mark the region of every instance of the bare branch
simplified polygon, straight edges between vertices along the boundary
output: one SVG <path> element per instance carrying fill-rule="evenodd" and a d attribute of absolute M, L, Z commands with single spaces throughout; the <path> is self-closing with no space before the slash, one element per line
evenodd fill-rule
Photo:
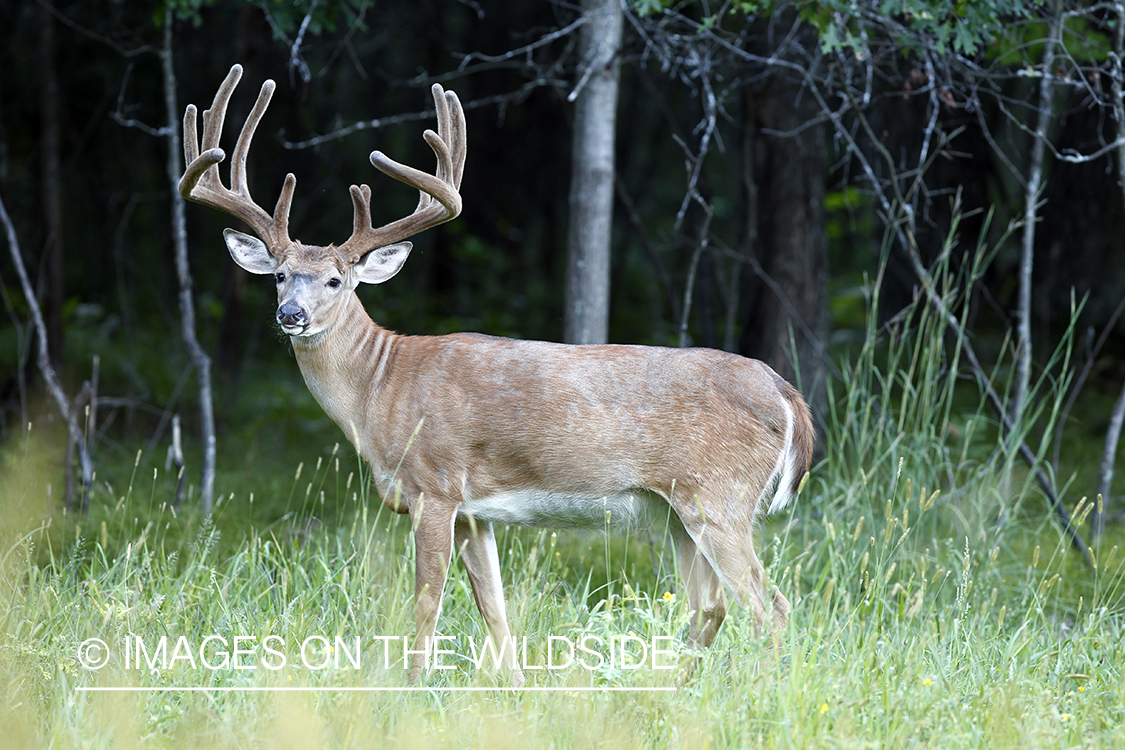
<path fill-rule="evenodd" d="M 295 86 L 294 71 L 297 71 L 302 83 L 308 84 L 311 79 L 311 71 L 300 51 L 303 39 L 319 0 L 313 0 L 301 23 L 296 36 L 292 41 L 284 32 L 274 18 L 266 2 L 259 2 L 258 5 L 275 36 L 286 43 L 290 52 L 289 60 L 290 84 Z"/>
<path fill-rule="evenodd" d="M 478 60 L 487 63 L 496 63 L 512 61 L 521 56 L 529 58 L 532 52 L 557 40 L 570 35 L 585 23 L 587 19 L 585 15 L 581 15 L 569 25 L 545 35 L 533 43 L 509 51 L 498 55 L 487 55 L 483 53 L 475 52 L 464 54 L 457 70 L 464 73 L 470 70 L 469 63 Z"/>
<path fill-rule="evenodd" d="M 137 129 L 151 136 L 158 137 L 167 137 L 172 134 L 168 125 L 158 128 L 147 124 L 142 121 L 127 117 L 124 113 L 125 93 L 132 74 L 133 66 L 131 61 L 126 67 L 119 90 L 116 110 L 110 113 L 110 118 L 115 122 L 123 126 Z"/>
<path fill-rule="evenodd" d="M 342 50 L 347 50 L 350 57 L 353 61 L 355 70 L 364 81 L 369 79 L 367 72 L 359 62 L 351 42 L 356 33 L 362 29 L 368 9 L 371 5 L 371 0 L 361 0 L 356 16 L 343 38 L 337 45 L 320 70 L 317 76 L 323 76 L 330 69 Z"/>
<path fill-rule="evenodd" d="M 129 58 L 145 54 L 155 54 L 159 52 L 158 48 L 151 45 L 143 45 L 132 48 L 125 47 L 113 39 L 97 33 L 75 22 L 56 8 L 46 0 L 37 0 L 38 4 L 45 9 L 58 20 L 69 28 L 81 35 L 111 48 L 124 57 Z"/>
<path fill-rule="evenodd" d="M 279 133 L 278 138 L 281 145 L 288 150 L 301 150 L 316 147 L 361 131 L 374 130 L 409 122 L 434 119 L 435 110 L 431 108 L 418 112 L 401 114 L 357 122 L 321 135 L 299 141 L 289 141 L 284 136 L 284 130 Z M 528 84 L 513 92 L 486 97 L 462 103 L 463 109 L 468 110 L 479 109 L 498 105 L 504 107 L 524 101 L 534 89 L 539 87 L 539 81 Z"/>
<path fill-rule="evenodd" d="M 16 231 L 2 199 L 0 197 L 0 221 L 5 229 L 12 259 L 26 299 L 37 338 L 37 363 L 57 408 L 66 425 L 68 435 L 67 456 L 71 456 L 74 449 L 78 450 L 80 464 L 86 469 L 90 464 L 87 447 L 79 428 L 76 410 L 71 404 L 49 359 L 46 325 L 33 288 L 24 265 Z M 66 467 L 66 507 L 75 508 L 72 466 L 68 460 Z M 84 510 L 88 502 L 85 490 L 78 506 Z"/>
<path fill-rule="evenodd" d="M 699 237 L 690 262 L 688 274 L 685 284 L 679 328 L 678 346 L 682 348 L 689 345 L 688 327 L 693 300 L 695 280 L 699 262 L 709 243 L 709 234 L 713 210 L 710 204 L 703 200 L 696 191 L 692 197 L 701 207 L 704 212 L 704 219 L 700 230 Z"/>

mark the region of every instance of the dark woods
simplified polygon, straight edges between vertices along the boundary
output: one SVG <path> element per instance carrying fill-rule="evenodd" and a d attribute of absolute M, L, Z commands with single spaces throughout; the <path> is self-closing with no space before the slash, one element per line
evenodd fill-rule
<path fill-rule="evenodd" d="M 766 360 L 800 386 L 821 416 L 843 346 L 862 335 L 866 296 L 885 259 L 880 316 L 885 321 L 926 290 L 926 271 L 947 252 L 954 271 L 977 253 L 996 252 L 970 299 L 970 339 L 987 365 L 1007 348 L 1041 369 L 1071 321 L 1072 299 L 1081 302 L 1075 358 L 1086 390 L 1114 400 L 1124 380 L 1119 302 L 1125 295 L 1123 196 L 1117 159 L 1125 134 L 1114 102 L 1117 11 L 1108 3 L 1085 12 L 1066 3 L 1007 3 L 1004 16 L 984 2 L 968 18 L 946 13 L 952 36 L 914 16 L 880 17 L 881 3 L 826 3 L 860 10 L 819 16 L 800 5 L 761 3 L 769 12 L 720 12 L 706 3 L 625 3 L 619 66 L 608 340 L 717 347 Z M 189 441 L 200 433 L 194 363 L 183 341 L 182 273 L 176 273 L 167 103 L 204 107 L 233 62 L 247 70 L 230 108 L 224 142 L 229 150 L 264 78 L 279 84 L 248 160 L 252 193 L 271 208 L 288 171 L 298 176 L 290 234 L 310 243 L 342 242 L 352 230 L 348 185 L 370 183 L 376 221 L 408 214 L 418 196 L 371 168 L 366 155 L 376 148 L 408 164 L 431 164 L 421 131 L 434 125 L 427 90 L 434 81 L 457 92 L 466 109 L 470 145 L 458 220 L 418 237 L 410 262 L 392 284 L 364 292 L 373 318 L 403 333 L 439 333 L 458 330 L 559 341 L 563 335 L 575 100 L 590 75 L 578 33 L 593 11 L 565 2 L 407 2 L 128 2 L 20 0 L 0 4 L 0 189 L 43 310 L 50 357 L 71 397 L 91 378 L 93 357 L 100 356 L 101 421 L 93 431 L 103 453 L 169 443 L 172 413 L 183 413 Z M 296 369 L 272 327 L 272 287 L 233 266 L 221 241 L 224 217 L 189 204 L 184 215 L 196 334 L 212 370 L 218 439 L 267 407 L 282 410 Z M 8 253 L 0 261 L 5 318 L 0 335 L 0 441 L 19 434 L 31 415 L 52 411 L 41 399 L 27 306 Z M 1018 415 L 1025 390 L 1018 365 L 1011 374 Z M 1105 419 L 1088 428 L 1104 436 Z"/>

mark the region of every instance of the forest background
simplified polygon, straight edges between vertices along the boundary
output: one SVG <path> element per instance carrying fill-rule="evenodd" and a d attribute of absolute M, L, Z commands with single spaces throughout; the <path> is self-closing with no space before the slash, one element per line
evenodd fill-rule
<path fill-rule="evenodd" d="M 1074 581 L 1105 568 L 1099 552 L 1121 538 L 1120 430 L 1125 412 L 1125 189 L 1125 110 L 1122 98 L 1123 3 L 905 0 L 894 2 L 610 2 L 242 0 L 131 2 L 20 0 L 0 4 L 0 190 L 9 252 L 0 256 L 0 440 L 6 544 L 23 545 L 33 527 L 42 538 L 28 560 L 51 568 L 72 543 L 76 561 L 100 557 L 109 570 L 149 537 L 145 524 L 172 511 L 164 541 L 186 551 L 209 509 L 229 554 L 262 532 L 298 543 L 347 525 L 355 488 L 305 488 L 301 467 L 339 460 L 341 436 L 312 399 L 274 322 L 274 286 L 235 267 L 220 238 L 233 219 L 179 199 L 172 186 L 182 171 L 181 118 L 188 102 L 204 109 L 233 63 L 245 66 L 222 143 L 229 150 L 264 78 L 279 82 L 249 158 L 251 189 L 260 204 L 271 206 L 287 171 L 297 175 L 292 234 L 312 243 L 341 242 L 350 230 L 349 184 L 370 183 L 376 222 L 409 214 L 418 197 L 369 166 L 371 149 L 425 170 L 434 158 L 419 135 L 434 124 L 428 89 L 435 82 L 457 92 L 467 111 L 469 146 L 460 218 L 419 236 L 403 272 L 385 286 L 360 290 L 374 320 L 401 333 L 434 334 L 463 330 L 532 339 L 710 346 L 762 359 L 799 385 L 814 409 L 821 437 L 813 478 L 789 527 L 828 530 L 883 515 L 883 497 L 862 489 L 882 475 L 891 498 L 902 490 L 903 456 L 925 465 L 916 486 L 942 489 L 943 539 L 992 540 L 1020 528 L 1021 540 L 996 545 L 1019 571 L 1053 544 Z M 1052 609 L 1047 632 L 1089 610 L 1088 593 Z M 1108 612 L 1120 612 L 1120 581 L 1097 588 Z M 592 110 L 582 102 L 603 83 L 613 91 L 609 106 Z M 609 124 L 610 150 L 588 137 L 588 119 Z M 601 310 L 600 323 L 575 323 L 576 310 Z M 982 541 L 979 560 L 996 563 L 992 541 Z M 600 220 L 610 229 L 600 240 L 583 233 Z M 895 584 L 896 563 L 887 557 L 883 584 Z M 140 510 L 132 500 L 139 476 L 146 485 Z M 596 277 L 575 281 L 576 259 Z M 613 581 L 609 555 L 595 576 Z M 893 596 L 907 604 L 915 593 L 905 584 Z M 610 197 L 592 205 L 590 183 Z"/>

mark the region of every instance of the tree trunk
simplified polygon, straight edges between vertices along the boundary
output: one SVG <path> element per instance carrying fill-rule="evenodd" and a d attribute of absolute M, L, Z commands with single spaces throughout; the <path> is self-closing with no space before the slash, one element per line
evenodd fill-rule
<path fill-rule="evenodd" d="M 576 98 L 573 145 L 567 268 L 565 287 L 564 341 L 572 343 L 605 343 L 608 338 L 610 255 L 615 173 L 615 130 L 619 74 L 618 53 L 622 38 L 623 16 L 620 0 L 584 0 L 587 21 L 581 31 L 581 77 L 572 98 Z"/>
<path fill-rule="evenodd" d="M 1104 528 L 1105 506 L 1110 503 L 1110 495 L 1115 469 L 1115 464 L 1122 427 L 1125 420 L 1125 383 L 1112 411 L 1099 467 L 1098 493 L 1102 499 L 1096 503 L 1091 526 L 1091 541 L 1098 540 Z M 1125 102 L 1123 98 L 1123 69 L 1121 56 L 1125 51 L 1125 3 L 1118 3 L 1115 7 L 1117 22 L 1114 32 L 1111 89 L 1117 139 L 1119 144 L 1116 149 L 1116 162 L 1118 181 L 1123 201 L 1125 201 Z"/>
<path fill-rule="evenodd" d="M 828 333 L 827 254 L 826 217 L 824 207 L 826 175 L 824 129 L 818 124 L 792 136 L 768 135 L 761 130 L 789 132 L 815 118 L 811 97 L 800 97 L 799 85 L 775 73 L 747 106 L 748 130 L 742 154 L 751 161 L 743 171 L 745 209 L 750 225 L 743 231 L 745 255 L 755 260 L 747 282 L 748 307 L 740 348 L 743 354 L 763 360 L 802 390 L 815 412 L 823 413 L 825 366 L 822 352 Z"/>
<path fill-rule="evenodd" d="M 43 268 L 45 284 L 44 311 L 49 361 L 56 370 L 61 367 L 64 334 L 62 320 L 62 309 L 65 301 L 63 251 L 63 225 L 60 168 L 60 133 L 59 88 L 55 65 L 55 47 L 54 22 L 50 10 L 43 6 L 41 13 L 39 54 L 42 142 L 42 192 L 45 228 L 45 239 L 43 251 Z"/>
<path fill-rule="evenodd" d="M 1019 430 L 1030 381 L 1032 354 L 1031 330 L 1032 300 L 1032 276 L 1038 207 L 1040 197 L 1047 132 L 1052 118 L 1052 83 L 1056 40 L 1062 24 L 1061 9 L 1056 1 L 1053 8 L 1043 55 L 1042 74 L 1039 83 L 1036 124 L 1031 149 L 1028 179 L 1025 189 L 1025 215 L 1019 271 L 1017 344 L 1016 355 L 1016 378 L 1011 409 L 1013 420 Z"/>
<path fill-rule="evenodd" d="M 182 336 L 196 372 L 199 389 L 201 439 L 203 443 L 203 459 L 200 498 L 200 509 L 204 515 L 210 514 L 213 500 L 216 458 L 216 443 L 211 382 L 211 361 L 196 337 L 192 282 L 188 257 L 184 202 L 176 187 L 184 170 L 181 158 L 183 150 L 180 132 L 180 116 L 176 98 L 176 79 L 173 62 L 173 32 L 174 16 L 171 8 L 167 5 L 163 45 L 161 54 L 166 112 L 168 119 L 168 141 L 169 151 L 166 166 L 171 191 L 172 209 L 172 229 L 175 260 L 179 285 L 179 300 L 182 324 Z"/>

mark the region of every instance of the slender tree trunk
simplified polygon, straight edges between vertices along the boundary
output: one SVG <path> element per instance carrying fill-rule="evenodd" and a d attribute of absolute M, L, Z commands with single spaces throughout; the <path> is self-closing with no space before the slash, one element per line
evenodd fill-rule
<path fill-rule="evenodd" d="M 41 11 L 39 57 L 42 135 L 42 191 L 46 234 L 43 252 L 43 270 L 45 279 L 44 314 L 47 336 L 48 355 L 54 369 L 61 367 L 63 343 L 62 309 L 64 305 L 63 225 L 60 168 L 60 132 L 59 89 L 55 63 L 55 44 L 54 21 L 50 11 L 44 7 Z"/>
<path fill-rule="evenodd" d="M 201 511 L 206 515 L 212 511 L 216 460 L 216 443 L 211 382 L 211 360 L 196 337 L 195 315 L 192 291 L 193 286 L 188 259 L 187 238 L 183 199 L 178 192 L 177 185 L 183 173 L 180 113 L 176 100 L 176 80 L 173 57 L 173 32 L 174 14 L 167 5 L 163 45 L 161 52 L 168 134 L 169 151 L 166 167 L 171 190 L 173 243 L 178 280 L 183 339 L 195 368 L 199 389 L 201 439 L 203 443 L 203 459 L 200 501 Z"/>
<path fill-rule="evenodd" d="M 576 99 L 573 145 L 567 268 L 565 290 L 564 339 L 571 343 L 606 343 L 608 336 L 610 255 L 615 173 L 615 133 L 619 75 L 618 52 L 621 44 L 623 21 L 621 0 L 585 0 L 584 5 L 587 20 L 581 31 L 582 75 L 572 97 Z"/>
<path fill-rule="evenodd" d="M 1041 189 L 1046 140 L 1053 115 L 1052 108 L 1053 94 L 1052 83 L 1056 42 L 1061 26 L 1061 9 L 1057 1 L 1053 4 L 1042 63 L 1042 75 L 1039 81 L 1036 124 L 1031 149 L 1028 180 L 1025 191 L 1025 219 L 1019 268 L 1016 378 L 1011 409 L 1013 420 L 1019 429 L 1029 386 L 1032 358 L 1031 324 L 1032 306 L 1032 277 L 1038 205 Z"/>
<path fill-rule="evenodd" d="M 1105 505 L 1110 502 L 1110 493 L 1115 472 L 1115 463 L 1120 437 L 1125 419 L 1125 384 L 1123 384 L 1121 392 L 1112 410 L 1099 469 L 1098 495 L 1102 498 L 1096 505 L 1092 515 L 1091 540 L 1097 540 L 1104 530 L 1105 518 Z"/>
<path fill-rule="evenodd" d="M 1112 411 L 1099 468 L 1098 494 L 1102 497 L 1093 510 L 1091 530 L 1091 540 L 1098 540 L 1104 528 L 1105 507 L 1110 501 L 1110 494 L 1115 471 L 1115 464 L 1122 427 L 1125 422 L 1125 383 Z M 1114 32 L 1113 74 L 1111 84 L 1113 107 L 1118 145 L 1116 149 L 1118 184 L 1121 190 L 1121 197 L 1125 202 L 1125 105 L 1122 79 L 1125 74 L 1121 58 L 1125 51 L 1125 3 L 1118 3 L 1116 7 L 1117 23 Z"/>

